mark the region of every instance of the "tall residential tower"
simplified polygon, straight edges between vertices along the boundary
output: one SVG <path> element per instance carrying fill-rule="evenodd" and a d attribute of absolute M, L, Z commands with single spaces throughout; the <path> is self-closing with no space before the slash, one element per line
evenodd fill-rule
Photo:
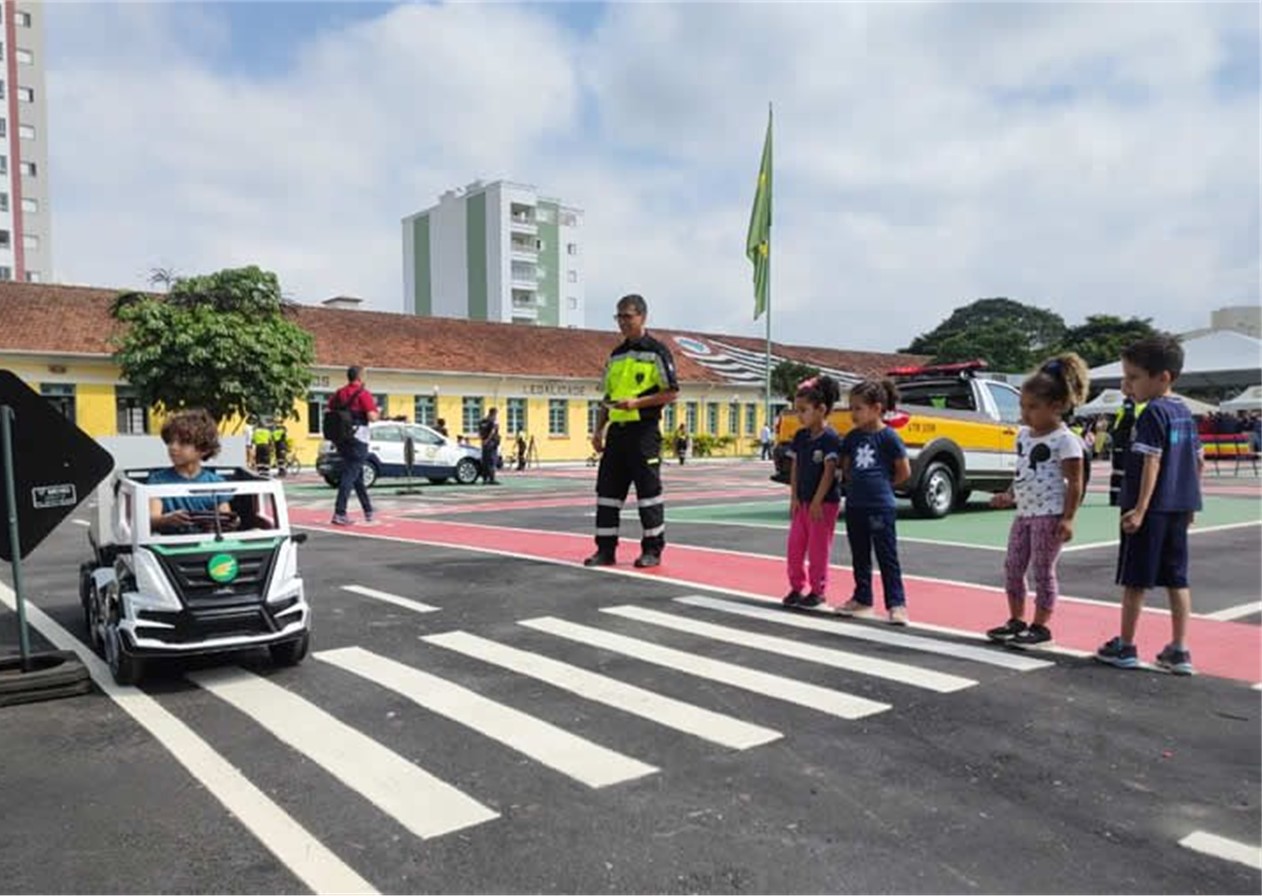
<path fill-rule="evenodd" d="M 23 280 L 33 282 L 52 279 L 52 254 L 48 178 L 47 103 L 45 76 L 43 4 L 38 2 L 4 0 L 0 8 L 0 204 L 0 280 Z"/>
<path fill-rule="evenodd" d="M 585 282 L 579 239 L 582 210 L 539 196 L 534 187 L 503 181 L 485 184 L 476 180 L 466 187 L 443 192 L 437 205 L 403 219 L 404 310 L 421 315 L 578 328 L 584 324 Z"/>

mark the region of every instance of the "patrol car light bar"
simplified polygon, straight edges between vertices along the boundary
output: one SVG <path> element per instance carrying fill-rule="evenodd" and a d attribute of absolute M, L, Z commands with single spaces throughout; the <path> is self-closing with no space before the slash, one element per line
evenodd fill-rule
<path fill-rule="evenodd" d="M 986 369 L 988 365 L 983 358 L 969 361 L 940 365 L 898 367 L 889 370 L 886 375 L 893 376 L 935 376 L 950 375 Z"/>

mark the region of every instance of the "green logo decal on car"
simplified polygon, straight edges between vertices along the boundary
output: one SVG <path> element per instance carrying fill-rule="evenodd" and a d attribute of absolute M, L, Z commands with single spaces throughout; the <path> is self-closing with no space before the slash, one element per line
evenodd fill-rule
<path fill-rule="evenodd" d="M 208 560 L 206 568 L 209 576 L 213 581 L 223 584 L 229 583 L 236 579 L 239 573 L 239 564 L 234 555 L 221 553 L 213 556 Z"/>

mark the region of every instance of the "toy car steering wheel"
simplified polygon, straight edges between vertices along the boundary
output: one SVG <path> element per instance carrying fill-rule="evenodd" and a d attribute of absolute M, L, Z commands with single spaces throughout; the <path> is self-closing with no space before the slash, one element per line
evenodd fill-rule
<path fill-rule="evenodd" d="M 200 532 L 214 532 L 216 526 L 215 519 L 217 514 L 219 521 L 219 528 L 223 531 L 235 531 L 240 526 L 240 518 L 238 514 L 232 511 L 221 511 L 207 510 L 205 511 L 188 511 L 190 525 Z"/>

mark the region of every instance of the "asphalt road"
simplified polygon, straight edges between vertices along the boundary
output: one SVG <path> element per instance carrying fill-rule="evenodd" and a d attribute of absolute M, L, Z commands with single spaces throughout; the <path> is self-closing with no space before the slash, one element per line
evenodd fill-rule
<path fill-rule="evenodd" d="M 1012 654 L 1042 664 L 1021 671 L 977 659 L 974 640 L 911 630 L 902 645 L 869 641 L 893 631 L 886 626 L 783 613 L 803 626 L 730 612 L 758 606 L 725 593 L 593 573 L 571 566 L 364 537 L 313 533 L 300 562 L 316 615 L 316 655 L 298 668 L 274 669 L 263 651 L 196 663 L 164 663 L 144 683 L 146 720 L 167 716 L 207 748 L 210 760 L 187 738 L 172 751 L 107 694 L 0 709 L 0 889 L 12 892 L 307 892 L 353 878 L 382 892 L 1260 892 L 1262 877 L 1254 867 L 1180 847 L 1178 841 L 1199 830 L 1258 849 L 1262 755 L 1258 692 L 1235 681 L 1122 672 L 1059 654 Z M 412 514 L 535 529 L 588 530 L 587 508 L 506 506 L 591 495 L 589 470 L 490 487 L 433 489 L 419 498 L 395 498 L 378 488 L 383 514 Z M 1257 527 L 1200 535 L 1193 552 L 1199 607 L 1259 599 Z M 76 638 L 83 636 L 74 583 L 86 530 L 69 521 L 27 561 L 25 582 L 31 602 Z M 993 585 L 1001 553 L 908 543 L 905 564 L 920 574 Z M 758 469 L 701 467 L 668 471 L 668 494 L 758 491 Z M 784 536 L 770 530 L 672 525 L 671 540 L 776 554 Z M 1086 588 L 1112 572 L 1107 549 L 1067 555 L 1061 569 L 1065 592 L 1106 598 L 1111 590 Z M 213 759 L 235 769 L 285 823 L 261 821 L 260 803 L 224 805 L 224 779 L 193 774 Z M 367 588 L 436 608 L 420 612 L 345 587 Z M 331 493 L 297 486 L 296 505 L 324 506 Z M 13 615 L 0 607 L 0 646 L 16 643 Z M 691 594 L 724 601 L 704 606 L 678 600 Z"/>

